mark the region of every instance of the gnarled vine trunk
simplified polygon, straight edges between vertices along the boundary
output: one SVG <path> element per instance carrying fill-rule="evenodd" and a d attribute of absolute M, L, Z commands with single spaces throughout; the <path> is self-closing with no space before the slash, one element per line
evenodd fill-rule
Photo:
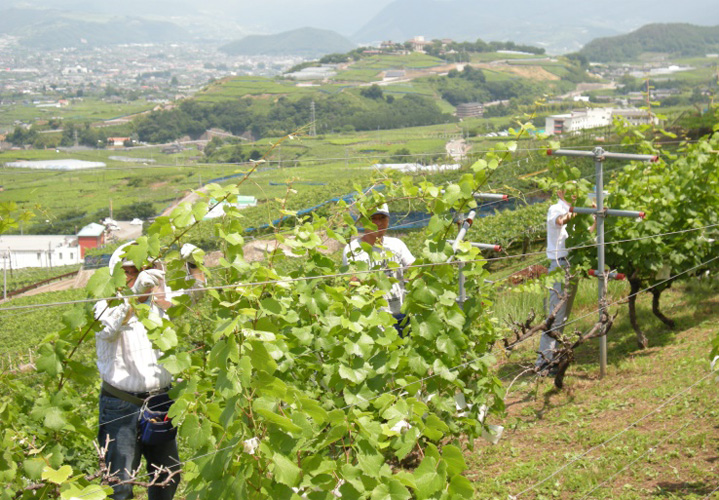
<path fill-rule="evenodd" d="M 637 319 L 636 308 L 636 302 L 638 294 L 641 289 L 641 280 L 635 277 L 629 277 L 630 289 L 630 294 L 628 300 L 630 323 L 636 334 L 639 348 L 643 349 L 648 347 L 648 340 L 646 336 L 639 327 Z"/>
<path fill-rule="evenodd" d="M 676 325 L 675 321 L 669 318 L 662 313 L 659 308 L 660 306 L 660 297 L 665 288 L 653 288 L 652 291 L 653 298 L 652 303 L 652 310 L 655 316 L 671 329 L 674 329 Z"/>

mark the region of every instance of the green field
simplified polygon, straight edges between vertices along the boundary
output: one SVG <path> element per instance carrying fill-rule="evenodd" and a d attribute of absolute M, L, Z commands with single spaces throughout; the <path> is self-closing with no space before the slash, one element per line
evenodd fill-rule
<path fill-rule="evenodd" d="M 97 122 L 131 115 L 152 109 L 156 104 L 141 100 L 125 103 L 109 103 L 97 98 L 72 98 L 68 106 L 59 108 L 40 108 L 32 104 L 19 104 L 12 106 L 0 106 L 0 129 L 11 129 L 16 121 L 27 123 L 31 123 L 37 120 L 48 120 L 54 118 L 59 118 L 66 120 Z"/>

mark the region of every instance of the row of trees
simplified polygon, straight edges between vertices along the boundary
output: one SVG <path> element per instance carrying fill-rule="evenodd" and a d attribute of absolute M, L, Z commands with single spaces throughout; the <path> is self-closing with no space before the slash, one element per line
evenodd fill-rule
<path fill-rule="evenodd" d="M 7 141 L 16 146 L 21 146 L 30 145 L 37 149 L 43 149 L 49 147 L 55 147 L 59 146 L 68 147 L 79 145 L 90 147 L 101 148 L 105 147 L 107 142 L 107 133 L 104 129 L 92 127 L 90 122 L 85 122 L 81 124 L 73 122 L 61 122 L 61 124 L 50 124 L 51 129 L 57 129 L 58 126 L 63 126 L 62 130 L 58 139 L 58 134 L 44 134 L 40 132 L 36 126 L 28 127 L 20 126 L 16 126 L 14 130 L 5 137 Z"/>
<path fill-rule="evenodd" d="M 294 101 L 282 96 L 267 110 L 253 104 L 251 98 L 219 103 L 204 103 L 196 101 L 184 101 L 177 107 L 171 110 L 154 112 L 138 120 L 134 126 L 140 140 L 146 142 L 161 143 L 173 141 L 185 135 L 197 138 L 208 129 L 218 127 L 239 136 L 248 132 L 256 137 L 284 135 L 311 122 L 311 102 L 315 101 L 315 113 L 318 130 L 340 130 L 348 126 L 355 130 L 372 130 L 436 124 L 454 120 L 452 116 L 442 112 L 434 100 L 423 96 L 411 95 L 396 99 L 383 99 L 381 88 L 364 89 L 365 96 L 348 93 L 326 96 L 307 96 Z"/>

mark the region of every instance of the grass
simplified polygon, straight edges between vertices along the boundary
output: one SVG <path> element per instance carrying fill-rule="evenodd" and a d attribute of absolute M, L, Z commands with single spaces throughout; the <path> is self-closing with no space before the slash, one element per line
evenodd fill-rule
<path fill-rule="evenodd" d="M 68 106 L 60 108 L 39 108 L 32 104 L 21 104 L 10 106 L 0 106 L 0 129 L 5 128 L 11 129 L 16 121 L 31 123 L 37 120 L 48 120 L 52 118 L 61 118 L 67 120 L 87 121 L 94 122 L 122 117 L 152 109 L 156 105 L 143 100 L 139 100 L 126 103 L 109 103 L 97 98 L 84 98 L 82 99 L 71 99 Z"/>
<path fill-rule="evenodd" d="M 708 377 L 669 403 L 659 412 L 651 412 L 707 375 L 707 358 L 719 315 L 719 281 L 714 280 L 679 285 L 663 294 L 663 311 L 678 321 L 676 331 L 670 331 L 651 315 L 650 296 L 641 296 L 638 303 L 639 320 L 650 336 L 651 348 L 641 351 L 637 349 L 635 335 L 629 324 L 625 306 L 620 306 L 620 315 L 608 337 L 608 369 L 606 379 L 598 379 L 598 349 L 596 341 L 581 347 L 565 381 L 565 389 L 559 392 L 547 379 L 526 378 L 513 388 L 507 399 L 507 417 L 500 423 L 506 427 L 504 436 L 496 447 L 479 441 L 474 451 L 466 455 L 479 498 L 506 498 L 534 485 L 595 446 L 603 445 L 570 465 L 549 480 L 523 494 L 520 498 L 582 498 L 606 479 L 606 484 L 594 490 L 588 498 L 636 499 L 641 498 L 705 498 L 719 483 L 716 478 L 719 438 L 714 422 L 719 414 L 715 402 L 715 381 Z M 575 318 L 589 313 L 589 318 L 578 322 L 578 327 L 588 327 L 594 317 L 597 295 L 592 282 L 580 287 L 573 314 Z M 534 345 L 504 360 L 498 370 L 505 381 L 536 357 Z M 521 298 L 515 309 L 524 310 L 541 302 L 541 298 Z M 626 293 L 621 284 L 615 284 L 609 294 L 616 297 Z M 637 426 L 629 425 L 646 416 Z M 619 431 L 624 433 L 609 442 Z M 506 299 L 517 303 L 515 296 Z"/>

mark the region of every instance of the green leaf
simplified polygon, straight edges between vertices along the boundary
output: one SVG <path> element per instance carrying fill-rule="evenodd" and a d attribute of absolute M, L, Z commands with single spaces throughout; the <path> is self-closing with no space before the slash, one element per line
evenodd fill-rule
<path fill-rule="evenodd" d="M 455 475 L 451 480 L 449 486 L 449 493 L 453 495 L 458 495 L 469 500 L 473 499 L 475 494 L 475 489 L 471 482 L 465 477 L 460 475 Z"/>
<path fill-rule="evenodd" d="M 65 465 L 56 470 L 51 467 L 47 466 L 42 473 L 42 480 L 51 482 L 55 484 L 63 484 L 72 474 L 72 469 L 69 465 Z"/>
<path fill-rule="evenodd" d="M 76 487 L 62 492 L 61 497 L 64 500 L 102 500 L 109 497 L 103 486 L 97 485 L 89 485 L 82 489 Z"/>
<path fill-rule="evenodd" d="M 178 374 L 189 368 L 192 364 L 190 354 L 186 352 L 182 352 L 175 355 L 171 355 L 161 361 L 162 364 L 167 371 L 174 375 Z"/>
<path fill-rule="evenodd" d="M 75 308 L 65 312 L 62 317 L 62 322 L 67 328 L 72 330 L 80 328 L 86 325 L 87 319 L 85 312 L 82 308 Z"/>
<path fill-rule="evenodd" d="M 63 367 L 58 355 L 51 344 L 42 344 L 38 350 L 38 357 L 36 361 L 36 366 L 38 371 L 47 373 L 49 376 L 54 377 L 62 372 Z"/>
<path fill-rule="evenodd" d="M 255 413 L 259 415 L 272 424 L 292 434 L 302 434 L 302 428 L 293 423 L 290 419 L 264 408 L 255 408 Z"/>
<path fill-rule="evenodd" d="M 425 422 L 425 427 L 423 430 L 423 434 L 431 440 L 436 441 L 440 440 L 449 429 L 447 425 L 435 414 L 430 414 L 427 418 Z"/>
<path fill-rule="evenodd" d="M 95 271 L 89 280 L 86 286 L 86 289 L 92 298 L 105 298 L 114 296 L 117 289 L 125 286 L 124 272 L 118 272 L 111 276 L 109 268 L 104 267 Z"/>
<path fill-rule="evenodd" d="M 417 488 L 416 492 L 418 499 L 429 498 L 444 487 L 444 482 L 437 470 L 437 461 L 432 457 L 426 455 L 421 464 L 414 472 L 415 483 Z"/>
<path fill-rule="evenodd" d="M 28 459 L 23 462 L 23 467 L 28 478 L 34 481 L 40 480 L 43 472 L 46 466 L 45 461 L 38 458 Z"/>
<path fill-rule="evenodd" d="M 410 492 L 400 482 L 395 479 L 390 479 L 388 482 L 381 484 L 374 488 L 371 495 L 371 500 L 408 500 L 411 496 Z"/>
<path fill-rule="evenodd" d="M 171 328 L 165 328 L 159 338 L 155 339 L 154 343 L 161 351 L 166 351 L 178 345 L 178 341 L 177 336 L 175 330 Z"/>
<path fill-rule="evenodd" d="M 300 468 L 294 463 L 284 456 L 278 453 L 274 453 L 273 457 L 274 471 L 274 478 L 281 483 L 291 487 L 296 485 L 299 479 L 300 473 Z"/>
<path fill-rule="evenodd" d="M 457 446 L 451 445 L 445 445 L 442 450 L 442 458 L 447 464 L 448 475 L 452 476 L 463 473 L 467 468 L 462 451 Z"/>
<path fill-rule="evenodd" d="M 208 211 L 209 205 L 205 202 L 196 202 L 192 207 L 192 213 L 196 221 L 200 221 L 204 218 Z"/>
<path fill-rule="evenodd" d="M 193 218 L 192 207 L 190 204 L 185 202 L 180 204 L 179 206 L 174 209 L 170 215 L 170 219 L 174 225 L 178 228 L 183 228 L 189 225 L 193 222 Z"/>
<path fill-rule="evenodd" d="M 124 258 L 132 261 L 137 269 L 141 269 L 145 264 L 148 258 L 149 246 L 147 237 L 140 237 L 135 240 L 135 244 L 126 247 L 125 257 Z"/>
<path fill-rule="evenodd" d="M 52 430 L 59 431 L 68 423 L 61 409 L 56 407 L 51 407 L 46 410 L 44 420 L 44 426 Z"/>
<path fill-rule="evenodd" d="M 261 308 L 267 313 L 275 315 L 281 315 L 283 312 L 282 304 L 273 298 L 269 297 L 264 299 L 260 302 Z"/>

